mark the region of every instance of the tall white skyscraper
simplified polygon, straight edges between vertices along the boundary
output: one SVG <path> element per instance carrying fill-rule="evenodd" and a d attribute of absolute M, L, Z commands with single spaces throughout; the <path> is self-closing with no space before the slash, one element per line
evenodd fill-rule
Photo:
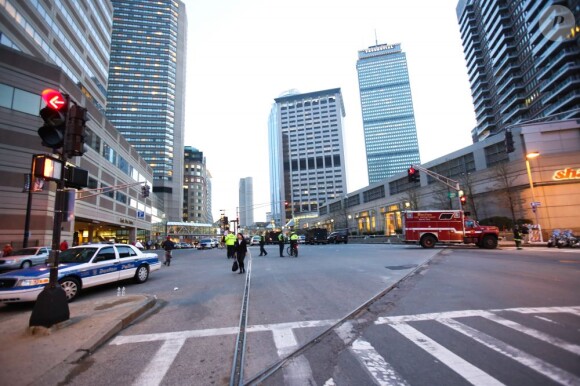
<path fill-rule="evenodd" d="M 347 193 L 343 137 L 343 121 L 345 111 L 340 88 L 301 94 L 293 90 L 276 98 L 270 114 L 269 125 L 270 171 L 272 217 L 277 225 L 285 225 L 293 219 L 295 226 L 300 226 L 301 219 L 317 214 L 318 207 L 328 200 L 341 197 Z"/>
<path fill-rule="evenodd" d="M 254 224 L 254 214 L 253 191 L 253 181 L 252 177 L 241 178 L 239 184 L 239 216 L 240 226 L 250 226 Z"/>

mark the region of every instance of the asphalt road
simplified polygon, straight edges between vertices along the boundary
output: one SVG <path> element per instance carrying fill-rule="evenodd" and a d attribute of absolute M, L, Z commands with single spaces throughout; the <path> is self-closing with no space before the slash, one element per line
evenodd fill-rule
<path fill-rule="evenodd" d="M 532 248 L 519 251 L 509 248 L 488 251 L 470 247 L 436 248 L 428 251 L 413 245 L 349 245 L 300 246 L 300 258 L 278 258 L 278 246 L 267 246 L 268 256 L 260 258 L 258 246 L 250 248 L 252 258 L 246 259 L 249 276 L 248 317 L 244 380 L 267 385 L 491 385 L 495 384 L 522 385 L 580 384 L 580 295 L 580 251 Z M 148 282 L 140 285 L 126 283 L 126 294 L 146 293 L 158 296 L 158 307 L 129 327 L 77 367 L 68 379 L 70 385 L 99 385 L 122 384 L 145 385 L 225 385 L 229 382 L 246 276 L 231 272 L 231 260 L 225 259 L 225 250 L 175 250 L 172 265 L 152 274 Z M 82 295 L 84 300 L 97 300 L 116 295 L 118 284 L 88 290 Z M 0 316 L 29 310 L 24 306 L 11 308 Z"/>

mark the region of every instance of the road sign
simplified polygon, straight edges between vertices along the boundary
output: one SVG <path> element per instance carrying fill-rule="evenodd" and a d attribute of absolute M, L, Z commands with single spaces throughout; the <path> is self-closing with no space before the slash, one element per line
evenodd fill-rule
<path fill-rule="evenodd" d="M 145 215 L 144 211 L 137 211 L 137 217 L 140 218 L 144 218 L 145 216 Z"/>
<path fill-rule="evenodd" d="M 448 198 L 453 198 L 457 197 L 457 193 L 453 192 L 449 192 L 448 194 Z"/>

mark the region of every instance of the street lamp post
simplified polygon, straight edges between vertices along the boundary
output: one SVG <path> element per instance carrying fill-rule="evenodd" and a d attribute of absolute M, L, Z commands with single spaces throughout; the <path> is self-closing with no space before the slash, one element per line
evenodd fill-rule
<path fill-rule="evenodd" d="M 537 157 L 541 154 L 538 152 L 531 152 L 526 155 L 526 166 L 532 197 L 532 201 L 531 206 L 533 211 L 535 215 L 535 221 L 537 228 L 538 226 L 540 242 L 543 242 L 543 238 L 540 225 L 538 220 L 537 203 L 535 194 L 533 181 L 532 177 L 530 164 L 529 160 Z"/>

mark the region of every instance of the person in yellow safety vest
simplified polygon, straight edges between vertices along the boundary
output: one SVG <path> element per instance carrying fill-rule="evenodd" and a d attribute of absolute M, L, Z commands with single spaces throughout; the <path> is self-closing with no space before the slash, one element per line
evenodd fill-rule
<path fill-rule="evenodd" d="M 279 249 L 280 253 L 280 257 L 284 257 L 283 254 L 285 239 L 284 235 L 281 231 L 280 234 L 278 236 Z"/>
<path fill-rule="evenodd" d="M 292 231 L 290 237 L 290 241 L 291 249 L 293 252 L 295 247 L 296 248 L 298 241 L 298 235 L 293 231 Z"/>
<path fill-rule="evenodd" d="M 236 235 L 232 232 L 228 232 L 228 233 L 225 237 L 225 242 L 227 250 L 227 258 L 234 258 L 234 249 L 235 251 L 234 245 L 236 241 Z"/>

